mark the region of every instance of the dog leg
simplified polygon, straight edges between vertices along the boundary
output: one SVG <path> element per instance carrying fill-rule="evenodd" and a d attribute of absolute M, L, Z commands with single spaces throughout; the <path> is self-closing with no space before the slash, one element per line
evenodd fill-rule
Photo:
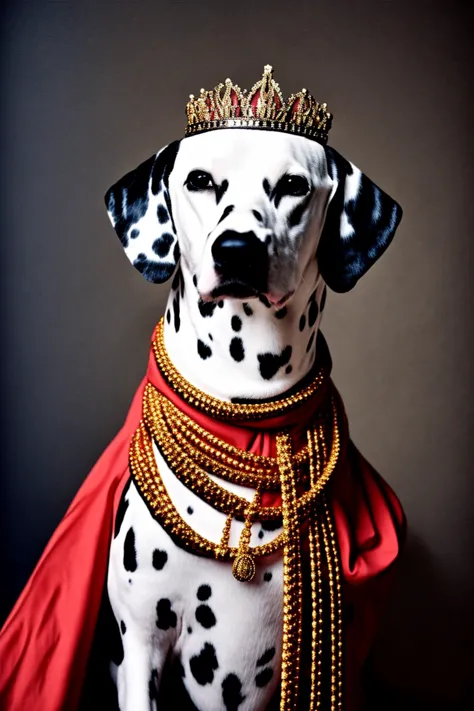
<path fill-rule="evenodd" d="M 157 701 L 159 684 L 169 647 L 168 644 L 161 646 L 154 644 L 152 639 L 143 639 L 141 635 L 129 634 L 124 645 L 124 660 L 117 670 L 117 682 L 118 700 L 120 711 L 158 711 Z"/>

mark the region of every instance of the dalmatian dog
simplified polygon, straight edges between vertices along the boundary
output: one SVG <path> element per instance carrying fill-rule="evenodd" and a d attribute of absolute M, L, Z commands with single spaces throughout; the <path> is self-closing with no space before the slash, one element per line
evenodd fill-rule
<path fill-rule="evenodd" d="M 234 128 L 212 131 L 172 143 L 116 183 L 105 196 L 109 215 L 129 260 L 151 282 L 160 283 L 174 275 L 165 314 L 165 344 L 173 364 L 189 382 L 213 396 L 229 401 L 244 401 L 277 397 L 301 381 L 314 364 L 318 330 L 328 287 L 341 293 L 349 290 L 387 248 L 401 217 L 401 208 L 337 151 L 303 137 L 269 131 Z M 151 515 L 132 480 L 122 495 L 110 550 L 107 589 L 123 647 L 118 664 L 111 664 L 121 711 L 158 711 L 161 707 L 160 687 L 169 664 L 179 671 L 191 708 L 201 711 L 265 711 L 278 691 L 281 656 L 283 580 L 280 553 L 260 563 L 252 583 L 240 583 L 232 576 L 228 563 L 195 556 L 177 546 Z M 155 448 L 157 466 L 179 515 L 197 532 L 218 544 L 226 519 L 181 484 Z M 281 531 L 255 522 L 251 545 L 271 541 Z M 252 500 L 253 490 L 220 481 L 221 485 Z M 237 546 L 243 524 L 233 520 L 229 544 Z"/>

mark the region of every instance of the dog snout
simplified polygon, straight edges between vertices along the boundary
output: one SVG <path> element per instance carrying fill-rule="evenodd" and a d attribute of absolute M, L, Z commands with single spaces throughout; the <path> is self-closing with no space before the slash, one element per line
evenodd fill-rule
<path fill-rule="evenodd" d="M 254 277 L 258 275 L 260 279 L 265 279 L 268 271 L 268 253 L 266 245 L 252 231 L 242 232 L 227 230 L 217 238 L 212 246 L 212 255 L 214 260 L 216 271 L 228 278 L 237 278 Z"/>

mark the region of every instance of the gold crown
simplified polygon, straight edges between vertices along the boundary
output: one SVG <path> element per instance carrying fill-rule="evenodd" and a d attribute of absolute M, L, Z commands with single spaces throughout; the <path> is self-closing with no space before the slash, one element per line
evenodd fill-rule
<path fill-rule="evenodd" d="M 229 79 L 219 84 L 212 90 L 202 89 L 198 98 L 191 94 L 186 107 L 188 122 L 184 135 L 189 136 L 221 128 L 250 128 L 282 131 L 306 137 L 324 144 L 326 143 L 333 116 L 328 112 L 326 103 L 319 104 L 309 92 L 304 88 L 284 101 L 279 85 L 273 78 L 273 67 L 266 64 L 261 80 L 254 84 L 250 91 L 242 90 Z"/>

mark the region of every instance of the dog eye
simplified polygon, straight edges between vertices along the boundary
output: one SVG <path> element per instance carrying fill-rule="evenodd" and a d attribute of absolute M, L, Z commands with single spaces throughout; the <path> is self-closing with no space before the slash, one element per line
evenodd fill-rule
<path fill-rule="evenodd" d="M 309 191 L 309 185 L 307 180 L 303 176 L 295 175 L 285 175 L 280 182 L 280 189 L 282 194 L 293 196 L 305 196 Z"/>
<path fill-rule="evenodd" d="M 190 172 L 187 178 L 185 183 L 189 190 L 194 191 L 201 191 L 213 188 L 213 182 L 212 178 L 210 174 L 204 171 L 199 170 L 195 170 Z"/>

